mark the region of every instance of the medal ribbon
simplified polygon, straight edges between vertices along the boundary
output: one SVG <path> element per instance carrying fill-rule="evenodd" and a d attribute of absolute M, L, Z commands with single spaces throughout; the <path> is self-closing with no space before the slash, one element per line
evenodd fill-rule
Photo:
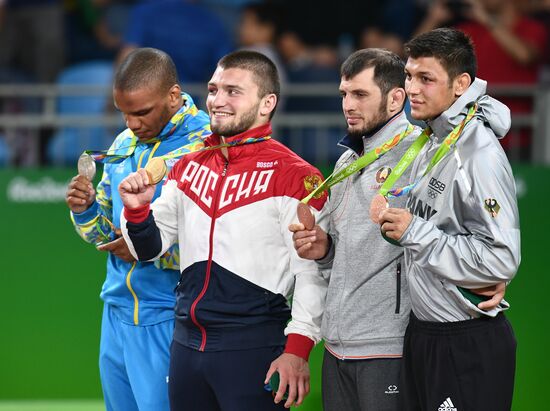
<path fill-rule="evenodd" d="M 230 147 L 255 143 L 267 140 L 271 138 L 271 135 L 257 138 L 245 138 L 238 140 L 213 146 L 205 147 L 195 151 L 189 150 L 190 144 L 159 157 L 165 160 L 171 158 L 176 158 L 191 152 L 207 151 L 224 148 L 225 147 Z M 96 161 L 114 163 L 119 163 L 131 154 L 123 156 L 107 154 L 108 150 L 97 152 L 104 156 L 99 160 L 94 157 L 93 152 L 88 150 L 84 152 L 89 155 Z M 95 224 L 103 241 L 113 241 L 112 235 L 104 233 L 99 224 Z M 114 231 L 114 226 L 109 220 L 105 219 L 111 227 L 113 233 Z M 202 144 L 202 140 L 194 144 Z M 157 142 L 161 140 L 156 139 Z"/>
<path fill-rule="evenodd" d="M 249 138 L 232 141 L 228 143 L 224 143 L 217 145 L 204 147 L 200 149 L 192 152 L 197 153 L 195 152 L 209 151 L 223 148 L 228 147 L 251 144 L 271 139 L 271 135 L 255 138 Z M 159 157 L 166 160 L 167 159 L 180 157 L 188 152 L 187 146 L 176 150 Z"/>
<path fill-rule="evenodd" d="M 250 144 L 270 139 L 271 135 L 258 138 L 250 138 L 238 140 L 213 146 L 204 147 L 198 150 L 194 149 L 197 145 L 202 145 L 203 141 L 197 141 L 179 148 L 171 152 L 159 157 L 165 159 L 178 158 L 191 152 L 195 152 L 206 151 L 241 145 Z M 126 149 L 130 148 L 130 151 L 125 154 L 111 154 L 109 150 L 85 150 L 84 153 L 87 154 L 97 162 L 118 164 L 133 154 L 137 145 L 137 142 L 124 147 L 119 148 L 115 150 Z M 146 141 L 145 143 L 152 143 L 160 141 L 156 138 Z M 173 134 L 174 128 L 169 135 Z"/>
<path fill-rule="evenodd" d="M 131 136 L 131 140 L 127 146 L 120 147 L 107 150 L 85 150 L 84 153 L 92 157 L 94 161 L 105 164 L 110 163 L 116 164 L 120 163 L 133 154 L 137 146 L 140 142 L 135 134 L 129 130 Z M 189 113 L 197 110 L 190 97 L 186 94 L 182 92 L 182 97 L 184 102 L 181 108 L 172 117 L 168 123 L 157 137 L 144 141 L 143 144 L 153 144 L 168 138 L 174 134 L 179 128 L 183 126 L 185 122 L 189 117 Z M 193 150 L 197 145 L 202 145 L 202 141 L 199 139 L 179 149 L 183 153 Z M 193 130 L 186 132 L 191 134 L 196 132 L 203 128 L 202 125 Z"/>
<path fill-rule="evenodd" d="M 415 129 L 410 123 L 405 130 L 388 140 L 378 147 L 366 153 L 344 168 L 339 170 L 336 170 L 328 177 L 314 190 L 306 197 L 300 201 L 305 204 L 318 194 L 326 190 L 372 163 L 394 148 L 407 136 Z"/>
<path fill-rule="evenodd" d="M 99 162 L 104 164 L 108 163 L 115 164 L 119 164 L 133 154 L 139 142 L 136 136 L 132 133 L 130 145 L 116 148 L 114 150 L 85 150 L 84 153 L 87 154 L 95 160 L 93 161 Z M 173 151 L 178 152 L 180 156 L 187 152 L 192 151 L 195 146 L 204 144 L 199 140 Z M 145 144 L 150 144 L 160 142 L 161 138 L 153 138 L 142 143 Z M 171 136 L 176 130 L 180 124 L 177 124 L 166 134 L 166 138 Z M 117 154 L 114 152 L 118 152 L 122 150 L 126 150 L 125 154 Z M 191 131 L 190 133 L 199 130 L 202 126 L 195 130 Z"/>
<path fill-rule="evenodd" d="M 394 184 L 401 176 L 419 154 L 421 150 L 428 140 L 428 138 L 432 131 L 428 126 L 410 147 L 399 161 L 395 168 L 388 178 L 383 184 L 378 193 L 385 197 L 398 197 L 409 193 L 424 176 L 430 172 L 445 156 L 456 143 L 461 135 L 466 124 L 473 118 L 477 108 L 477 104 L 474 104 L 469 110 L 464 120 L 449 133 L 430 161 L 424 173 L 413 183 L 401 188 L 391 189 Z"/>

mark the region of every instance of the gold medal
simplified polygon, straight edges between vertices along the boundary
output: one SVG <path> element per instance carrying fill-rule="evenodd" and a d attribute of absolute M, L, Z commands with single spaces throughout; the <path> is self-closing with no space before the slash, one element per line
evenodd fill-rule
<path fill-rule="evenodd" d="M 299 222 L 304 225 L 306 230 L 312 230 L 315 225 L 315 218 L 307 204 L 300 202 L 297 207 L 297 214 Z"/>
<path fill-rule="evenodd" d="M 77 164 L 78 174 L 83 176 L 87 178 L 91 182 L 95 176 L 96 172 L 96 165 L 94 160 L 88 153 L 83 153 L 79 158 Z"/>
<path fill-rule="evenodd" d="M 373 198 L 370 207 L 370 217 L 372 221 L 376 224 L 380 224 L 379 216 L 382 210 L 388 208 L 388 202 L 386 198 L 380 194 L 376 194 Z"/>
<path fill-rule="evenodd" d="M 154 157 L 146 164 L 145 169 L 147 173 L 149 180 L 149 185 L 155 185 L 159 183 L 163 179 L 167 172 L 167 167 L 164 160 L 160 157 Z"/>

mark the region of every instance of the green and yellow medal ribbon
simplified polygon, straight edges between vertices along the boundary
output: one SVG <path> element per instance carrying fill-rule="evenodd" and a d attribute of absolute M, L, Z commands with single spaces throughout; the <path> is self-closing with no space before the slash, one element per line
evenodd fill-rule
<path fill-rule="evenodd" d="M 369 165 L 397 146 L 400 142 L 414 130 L 414 127 L 410 123 L 405 130 L 388 140 L 378 147 L 366 153 L 353 162 L 342 169 L 336 170 L 306 197 L 300 201 L 305 204 L 307 204 L 314 197 L 338 183 Z"/>
<path fill-rule="evenodd" d="M 398 197 L 409 193 L 418 183 L 420 179 L 430 172 L 445 156 L 456 143 L 461 135 L 465 126 L 474 116 L 477 109 L 477 104 L 473 104 L 470 108 L 464 120 L 459 124 L 448 134 L 439 148 L 431 159 L 426 169 L 420 178 L 411 184 L 404 187 L 393 189 L 392 188 L 395 183 L 412 163 L 428 140 L 432 131 L 429 126 L 422 132 L 416 140 L 409 148 L 399 161 L 390 175 L 379 190 L 379 194 L 386 198 L 389 197 Z"/>

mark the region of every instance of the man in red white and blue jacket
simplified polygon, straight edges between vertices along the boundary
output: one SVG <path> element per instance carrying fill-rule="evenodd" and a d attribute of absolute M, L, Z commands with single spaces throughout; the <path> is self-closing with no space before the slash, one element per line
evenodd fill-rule
<path fill-rule="evenodd" d="M 323 181 L 320 172 L 281 144 L 271 139 L 271 121 L 279 95 L 279 83 L 276 68 L 268 58 L 257 52 L 237 51 L 222 58 L 210 82 L 207 102 L 213 134 L 205 141 L 206 149 L 183 157 L 172 169 L 159 198 L 150 204 L 154 190 L 146 170 L 141 169 L 127 177 L 118 187 L 124 204 L 122 229 L 131 251 L 139 260 L 154 260 L 177 241 L 180 245 L 180 265 L 182 273 L 177 289 L 176 324 L 171 352 L 169 391 L 172 410 L 271 410 L 300 404 L 309 390 L 309 373 L 307 362 L 310 350 L 320 338 L 320 327 L 327 285 L 314 262 L 297 257 L 287 226 L 296 220 L 296 205 Z M 310 201 L 311 208 L 320 224 L 324 225 L 324 207 L 327 196 L 323 193 Z M 263 387 L 275 371 L 280 374 L 280 384 L 274 400 Z M 289 397 L 282 402 L 286 389 Z"/>

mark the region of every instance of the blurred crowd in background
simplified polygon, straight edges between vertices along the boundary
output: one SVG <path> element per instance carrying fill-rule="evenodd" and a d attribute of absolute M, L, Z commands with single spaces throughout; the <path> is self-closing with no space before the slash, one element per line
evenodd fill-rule
<path fill-rule="evenodd" d="M 266 54 L 278 65 L 283 83 L 283 92 L 295 83 L 339 83 L 339 64 L 355 49 L 381 46 L 403 56 L 403 44 L 415 35 L 442 26 L 457 26 L 473 38 L 478 59 L 478 75 L 491 85 L 536 86 L 550 84 L 550 0 L 342 0 L 327 2 L 300 0 L 267 0 L 263 1 L 229 0 L 0 0 L 0 84 L 57 84 L 62 74 L 71 67 L 93 61 L 116 63 L 135 47 L 155 47 L 166 51 L 175 60 L 184 91 L 187 84 L 206 84 L 221 56 L 236 48 L 249 48 Z M 16 136 L 10 136 L 0 123 L 0 139 L 11 151 L 11 166 L 48 165 L 47 146 L 52 136 L 52 130 L 42 129 L 39 136 L 27 136 L 20 128 Z M 341 112 L 340 99 L 335 87 L 335 97 L 289 96 L 284 98 L 282 111 L 289 113 Z M 40 104 L 28 98 L 1 98 L 0 114 L 41 111 Z M 511 97 L 501 99 L 516 114 L 530 113 L 534 108 L 531 97 Z M 517 136 L 503 140 L 504 147 L 512 142 L 527 153 L 531 139 L 530 129 L 518 127 L 512 131 Z M 39 138 L 40 146 L 33 152 L 27 145 L 28 141 Z"/>

